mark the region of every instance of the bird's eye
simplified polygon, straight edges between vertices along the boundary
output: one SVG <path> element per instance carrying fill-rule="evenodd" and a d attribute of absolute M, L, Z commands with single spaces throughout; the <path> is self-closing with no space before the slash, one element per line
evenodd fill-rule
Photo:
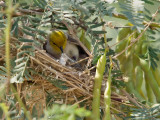
<path fill-rule="evenodd" d="M 52 42 L 52 44 L 58 47 L 61 51 L 63 54 L 63 47 L 61 46 L 60 48 L 56 43 Z"/>
<path fill-rule="evenodd" d="M 57 46 L 53 41 L 52 44 Z"/>

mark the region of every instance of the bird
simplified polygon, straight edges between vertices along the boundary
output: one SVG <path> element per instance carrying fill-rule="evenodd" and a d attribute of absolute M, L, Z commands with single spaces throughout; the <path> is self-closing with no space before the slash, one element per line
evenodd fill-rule
<path fill-rule="evenodd" d="M 48 39 L 47 40 L 43 46 L 43 49 L 46 50 L 47 53 L 53 57 L 57 59 L 61 59 L 60 58 L 62 54 L 63 53 L 64 53 L 71 59 L 75 61 L 77 61 L 79 58 L 79 50 L 77 46 L 77 45 L 74 44 L 68 40 L 68 35 L 63 32 L 64 31 L 59 30 L 55 30 L 53 31 L 48 35 Z"/>
<path fill-rule="evenodd" d="M 66 45 L 66 48 L 64 50 L 64 54 L 65 52 L 67 56 L 73 60 L 76 61 L 79 59 L 79 51 L 78 47 L 74 44 L 68 41 Z"/>

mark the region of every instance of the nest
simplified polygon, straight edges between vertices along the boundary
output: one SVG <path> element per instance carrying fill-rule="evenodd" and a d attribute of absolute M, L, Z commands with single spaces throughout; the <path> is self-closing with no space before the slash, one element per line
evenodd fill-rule
<path fill-rule="evenodd" d="M 29 56 L 30 58 L 30 67 L 35 70 L 38 74 L 30 73 L 32 77 L 33 78 L 29 80 L 25 80 L 21 85 L 21 89 L 17 88 L 17 91 L 20 91 L 21 95 L 21 97 L 26 106 L 30 111 L 32 114 L 36 110 L 39 117 L 43 114 L 44 110 L 53 104 L 57 103 L 60 104 L 77 104 L 82 107 L 86 107 L 91 110 L 92 101 L 95 71 L 96 66 L 89 67 L 90 61 L 91 63 L 91 58 L 87 57 L 71 65 L 64 66 L 48 55 L 44 50 L 37 48 L 36 47 L 35 56 Z M 114 104 L 114 108 L 111 107 L 113 110 L 123 114 L 120 110 L 120 104 L 127 104 L 126 101 L 128 102 L 128 97 L 127 99 L 126 95 L 121 95 L 115 92 L 112 92 L 112 104 Z M 104 102 L 103 104 L 104 99 L 103 96 L 104 92 L 103 88 L 105 88 L 105 84 L 102 85 L 101 100 L 101 107 L 103 110 L 104 106 Z M 81 62 L 85 64 L 86 66 L 81 68 L 77 68 L 75 64 L 80 64 Z M 14 51 L 13 55 L 14 57 L 17 53 L 16 48 L 14 48 Z M 105 83 L 107 79 L 107 77 L 103 77 L 103 82 Z"/>
<path fill-rule="evenodd" d="M 75 67 L 61 65 L 61 64 L 44 52 L 44 50 L 37 49 L 36 55 L 34 57 L 30 56 L 31 63 L 30 67 L 34 68 L 37 72 L 42 74 L 42 76 L 38 75 L 33 75 L 33 80 L 29 82 L 29 81 L 24 82 L 23 84 L 24 84 L 22 92 L 24 96 L 26 102 L 31 112 L 36 105 L 36 110 L 44 110 L 39 108 L 46 108 L 54 103 L 63 104 L 77 104 L 84 107 L 91 109 L 93 93 L 94 78 L 95 72 L 95 66 L 94 66 L 89 69 L 87 68 L 83 70 L 80 70 Z M 128 100 L 125 96 L 119 95 L 116 93 L 112 93 L 112 100 L 115 106 L 119 106 L 123 101 L 128 101 Z M 103 109 L 104 104 L 103 103 L 103 95 L 104 93 L 103 88 L 105 88 L 105 84 L 102 85 L 101 105 Z M 88 57 L 84 59 L 79 62 L 87 62 L 84 60 L 90 61 Z M 106 78 L 108 77 L 104 78 L 104 83 L 108 79 Z M 44 112 L 42 111 L 38 113 L 41 115 Z M 29 98 L 25 97 L 27 96 L 31 96 Z"/>
<path fill-rule="evenodd" d="M 36 88 L 44 91 L 45 97 L 49 95 L 50 96 L 54 96 L 53 101 L 51 99 L 49 103 L 51 102 L 64 104 L 70 104 L 81 103 L 85 101 L 90 101 L 88 104 L 92 104 L 90 103 L 92 98 L 93 86 L 94 75 L 91 75 L 90 70 L 80 71 L 76 70 L 76 67 L 66 66 L 61 65 L 61 64 L 54 59 L 52 58 L 42 50 L 38 50 L 36 53 L 35 57 L 30 57 L 31 62 L 31 66 L 30 67 L 34 68 L 36 71 L 37 72 L 42 74 L 42 76 L 33 76 L 34 80 L 30 81 L 33 85 L 33 87 L 38 86 L 40 87 Z M 27 83 L 29 83 L 28 80 Z"/>

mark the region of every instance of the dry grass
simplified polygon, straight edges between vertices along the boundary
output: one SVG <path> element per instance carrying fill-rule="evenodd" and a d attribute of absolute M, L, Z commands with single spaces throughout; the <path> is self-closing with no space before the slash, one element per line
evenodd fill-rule
<path fill-rule="evenodd" d="M 24 82 L 25 86 L 22 91 L 26 99 L 26 102 L 30 109 L 31 110 L 33 109 L 33 105 L 38 106 L 36 105 L 41 106 L 42 110 L 40 113 L 43 113 L 43 110 L 53 103 L 66 104 L 78 104 L 85 107 L 89 107 L 91 110 L 92 100 L 92 95 L 94 79 L 95 70 L 91 70 L 96 68 L 92 66 L 90 70 L 88 66 L 83 70 L 78 70 L 74 67 L 68 66 L 64 66 L 52 58 L 42 50 L 41 50 L 37 48 L 36 54 L 35 57 L 31 56 L 30 57 L 31 65 L 30 67 L 34 68 L 36 71 L 48 77 L 44 77 L 36 75 L 33 76 L 33 79 L 30 85 L 26 85 L 30 82 L 25 83 Z M 122 104 L 128 104 L 125 102 L 129 100 L 124 96 L 118 94 L 114 92 L 112 94 L 112 103 L 116 107 L 111 109 L 120 113 L 120 109 L 119 105 Z M 62 89 L 54 85 L 55 80 L 59 80 L 60 82 L 63 81 L 63 86 L 67 87 L 67 89 Z M 102 93 L 101 100 L 101 105 L 103 109 L 103 91 Z M 27 100 L 26 96 L 30 96 L 29 100 L 28 98 Z M 104 81 L 108 80 L 105 76 Z M 54 79 L 46 80 L 49 78 L 53 78 Z M 103 84 L 102 89 L 106 86 Z M 31 87 L 26 87 L 29 86 Z"/>
<path fill-rule="evenodd" d="M 30 73 L 33 79 L 31 80 L 26 80 L 20 85 L 22 86 L 17 88 L 17 89 L 21 94 L 22 92 L 21 97 L 25 99 L 25 103 L 27 107 L 31 112 L 32 113 L 36 111 L 34 110 L 38 111 L 37 115 L 40 117 L 43 113 L 46 108 L 54 103 L 65 104 L 77 104 L 81 106 L 86 107 L 91 109 L 92 101 L 92 94 L 94 82 L 95 68 L 95 66 L 89 67 L 91 60 L 92 59 L 88 57 L 83 59 L 73 64 L 78 64 L 83 65 L 81 64 L 82 62 L 84 66 L 81 69 L 75 65 L 72 65 L 64 66 L 49 56 L 44 50 L 37 48 L 36 48 L 35 52 L 35 56 L 29 56 L 30 60 L 29 61 L 30 65 L 29 67 L 35 70 L 38 74 Z M 120 104 L 130 105 L 125 102 L 128 102 L 128 98 L 115 92 L 112 92 L 112 105 L 113 106 L 111 109 L 118 112 L 123 114 L 120 109 Z M 102 93 L 101 98 L 101 108 L 105 108 L 103 106 L 103 91 Z M 12 56 L 16 55 L 18 50 L 15 48 L 12 53 Z M 104 77 L 103 84 L 108 79 L 107 78 L 107 77 Z M 102 91 L 105 89 L 105 84 L 102 85 Z M 2 61 L 4 60 L 2 54 Z M 59 85 L 55 84 L 59 83 Z"/>

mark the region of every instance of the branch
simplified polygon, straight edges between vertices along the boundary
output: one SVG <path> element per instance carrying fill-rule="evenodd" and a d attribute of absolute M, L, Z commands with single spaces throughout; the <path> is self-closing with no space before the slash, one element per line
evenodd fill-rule
<path fill-rule="evenodd" d="M 42 9 L 29 9 L 31 10 L 27 9 L 23 9 L 20 8 L 16 9 L 20 11 L 13 13 L 12 17 L 16 17 L 26 15 L 32 15 L 30 14 L 34 15 L 39 14 L 43 14 L 44 10 Z M 88 27 L 83 24 L 81 24 L 85 22 L 83 21 L 81 19 L 79 24 L 78 22 L 73 19 L 75 18 L 72 19 L 76 25 L 78 25 L 85 30 L 87 30 Z M 112 13 L 113 17 L 122 19 L 127 20 L 128 20 L 126 16 L 125 18 L 125 16 L 121 14 L 117 14 L 113 13 L 113 15 Z M 152 29 L 159 28 L 160 28 L 160 24 L 158 23 L 152 22 L 149 27 Z M 0 3 L 0 6 L 5 7 L 7 6 L 5 4 L 2 0 Z M 143 24 L 146 25 L 149 23 L 146 21 L 144 21 Z M 117 29 L 118 28 L 122 28 L 120 27 L 116 27 L 116 26 L 113 28 Z M 106 16 L 108 16 L 107 13 Z M 1 12 L 3 12 L 2 10 Z"/>
<path fill-rule="evenodd" d="M 132 42 L 130 45 L 118 54 L 113 57 L 114 58 L 116 58 L 122 54 L 128 49 L 142 37 L 145 32 L 151 24 L 154 19 L 157 15 L 160 9 L 160 7 L 156 10 L 155 14 L 152 15 L 152 19 L 151 20 L 147 25 L 141 34 L 133 41 Z"/>

